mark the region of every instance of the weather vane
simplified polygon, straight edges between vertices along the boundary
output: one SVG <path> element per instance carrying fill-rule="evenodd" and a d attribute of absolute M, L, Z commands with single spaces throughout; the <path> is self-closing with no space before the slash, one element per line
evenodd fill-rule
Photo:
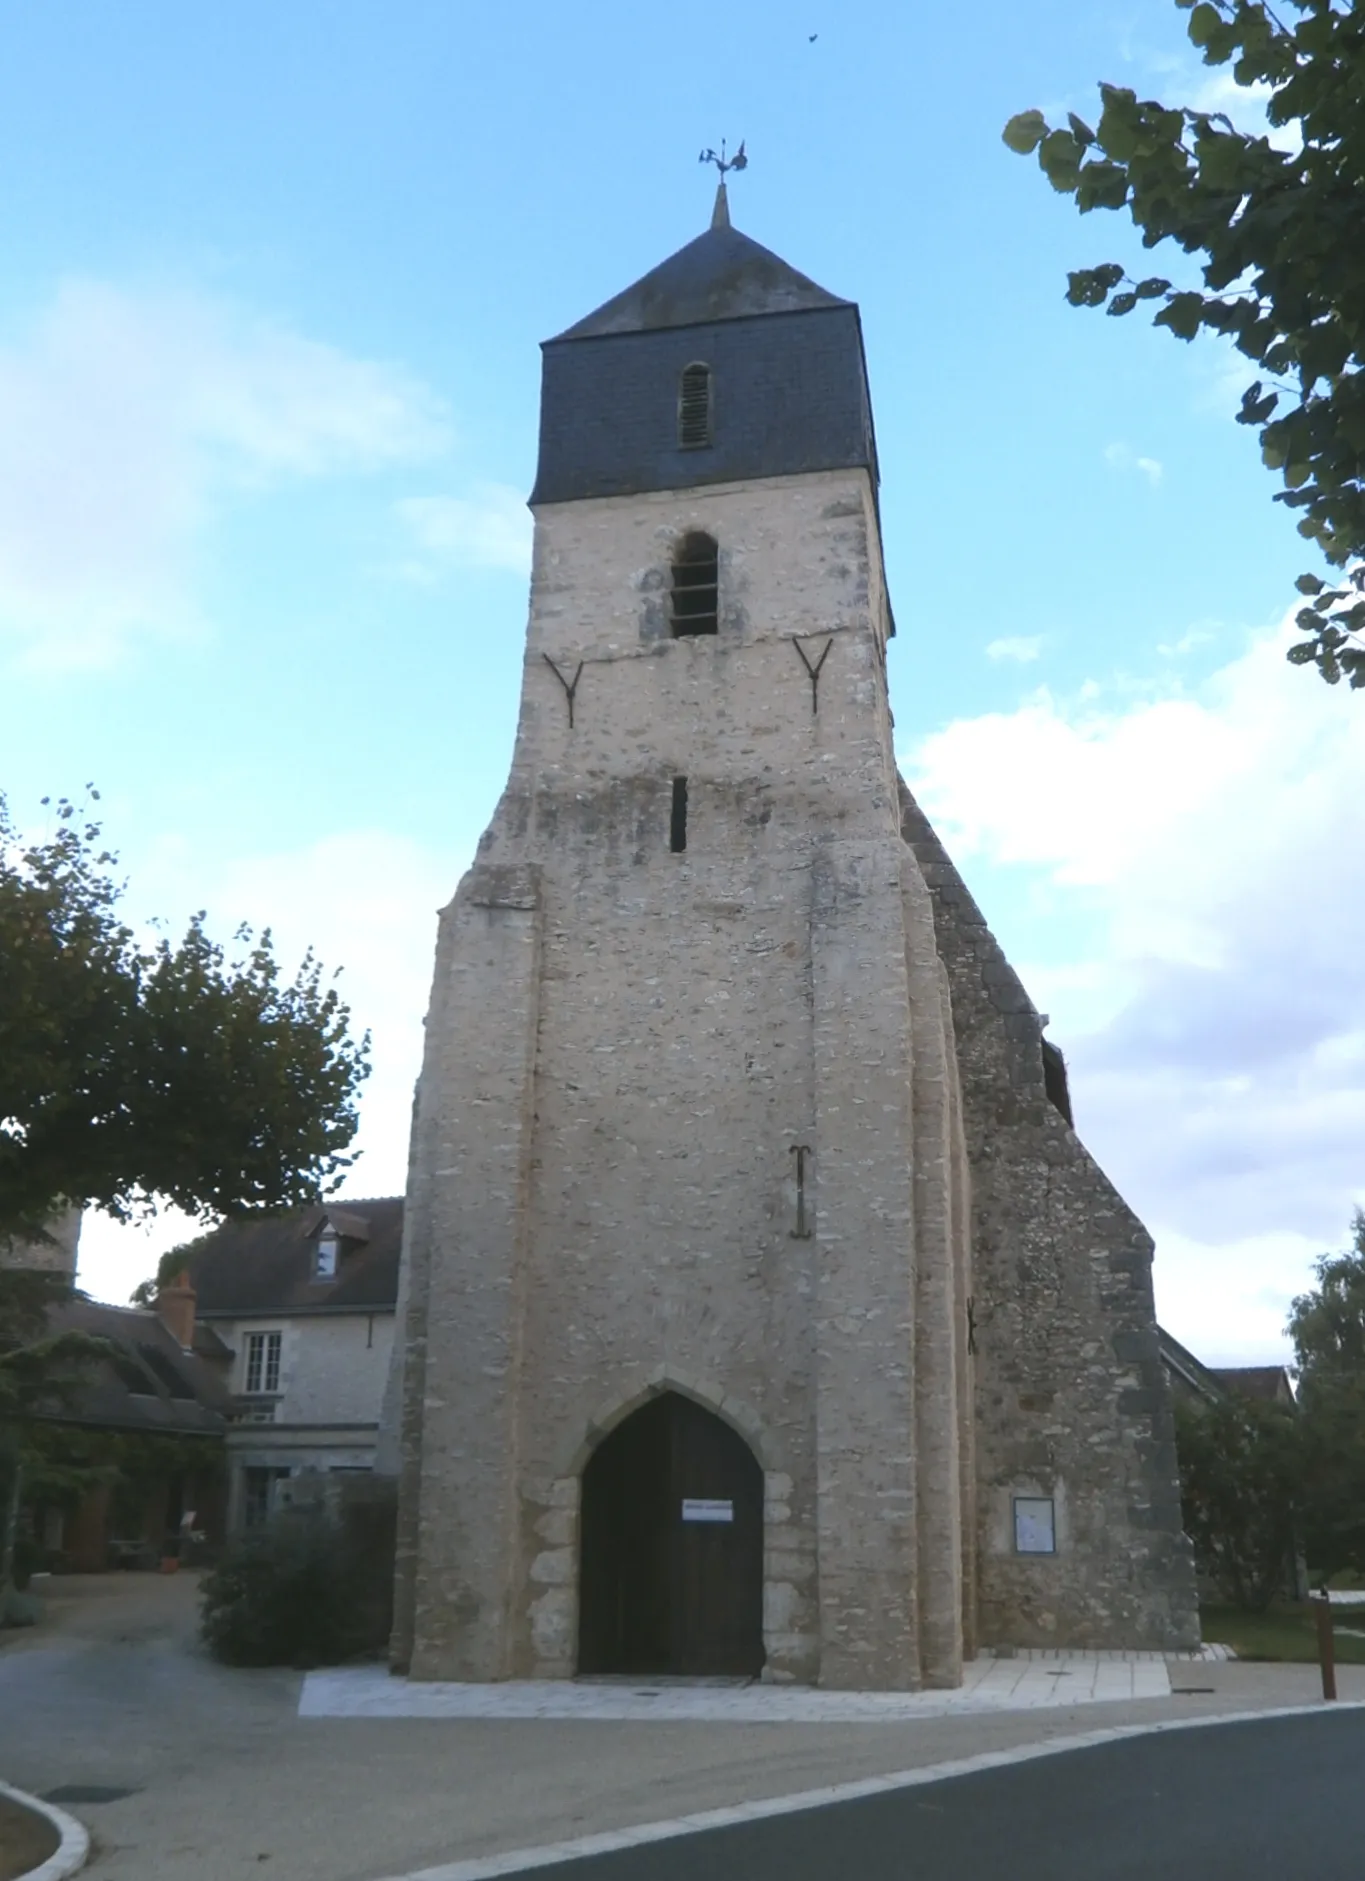
<path fill-rule="evenodd" d="M 722 183 L 728 171 L 741 171 L 747 167 L 748 160 L 745 150 L 745 142 L 742 140 L 733 158 L 727 160 L 725 139 L 718 155 L 714 149 L 706 148 L 699 154 L 699 162 L 704 163 L 710 162 L 717 167 Z"/>

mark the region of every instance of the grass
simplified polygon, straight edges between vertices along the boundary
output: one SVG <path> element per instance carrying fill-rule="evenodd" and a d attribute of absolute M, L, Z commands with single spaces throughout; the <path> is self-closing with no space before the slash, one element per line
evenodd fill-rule
<path fill-rule="evenodd" d="M 1204 1641 L 1230 1645 L 1242 1660 L 1317 1663 L 1318 1651 L 1315 1615 L 1308 1605 L 1282 1603 L 1260 1614 L 1231 1607 L 1201 1606 L 1201 1624 Z M 1365 1608 L 1343 1610 L 1335 1616 L 1335 1658 L 1340 1664 L 1365 1664 L 1365 1640 L 1343 1632 L 1343 1626 L 1365 1630 Z"/>

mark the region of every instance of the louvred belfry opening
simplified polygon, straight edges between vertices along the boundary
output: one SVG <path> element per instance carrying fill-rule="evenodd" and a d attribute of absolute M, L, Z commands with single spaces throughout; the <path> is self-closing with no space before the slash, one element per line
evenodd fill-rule
<path fill-rule="evenodd" d="M 684 369 L 681 376 L 678 406 L 678 439 L 680 447 L 686 449 L 703 448 L 711 443 L 712 419 L 712 374 L 708 365 L 694 362 Z"/>
<path fill-rule="evenodd" d="M 687 535 L 680 546 L 672 566 L 672 626 L 674 636 L 718 633 L 718 545 L 712 536 L 700 532 Z"/>

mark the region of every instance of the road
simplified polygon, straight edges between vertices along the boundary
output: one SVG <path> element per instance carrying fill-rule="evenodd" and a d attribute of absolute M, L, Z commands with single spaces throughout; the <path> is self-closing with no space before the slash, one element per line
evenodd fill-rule
<path fill-rule="evenodd" d="M 725 1808 L 1115 1727 L 1314 1702 L 1317 1672 L 1310 1666 L 1194 1665 L 1178 1670 L 1184 1687 L 1171 1698 L 891 1724 L 516 1722 L 298 1717 L 299 1675 L 285 1670 L 238 1672 L 210 1663 L 195 1646 L 193 1578 L 129 1574 L 54 1582 L 43 1627 L 0 1643 L 0 1778 L 62 1802 L 86 1821 L 96 1842 L 89 1881 L 237 1881 L 248 1873 L 306 1881 L 370 1881 Z M 602 1877 L 736 1876 L 839 1881 L 973 1881 L 1197 1875 L 1199 1881 L 1275 1873 L 1278 1881 L 1364 1881 L 1365 1852 L 1343 1867 L 1313 1823 L 1341 1824 L 1364 1852 L 1360 1804 L 1352 1800 L 1365 1760 L 1361 1715 L 1346 1711 L 1278 1724 L 1223 1725 L 1056 1757 L 828 1810 L 778 1817 L 689 1842 L 657 1842 L 594 1864 Z M 1365 1700 L 1365 1668 L 1342 1668 L 1342 1698 Z M 593 1867 L 541 1870 L 578 1881 Z"/>
<path fill-rule="evenodd" d="M 536 1872 L 566 1881 L 884 1881 L 1164 1881 L 1360 1881 L 1365 1871 L 1365 1712 L 1349 1711 L 1296 1718 L 1232 1723 L 1129 1740 L 849 1802 L 644 1845 Z"/>

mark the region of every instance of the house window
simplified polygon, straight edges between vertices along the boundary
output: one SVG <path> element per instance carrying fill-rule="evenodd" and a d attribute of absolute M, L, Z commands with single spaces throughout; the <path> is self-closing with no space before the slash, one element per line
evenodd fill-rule
<path fill-rule="evenodd" d="M 683 853 L 687 846 L 687 823 L 688 789 L 686 777 L 675 777 L 673 781 L 670 829 L 670 848 L 673 853 Z"/>
<path fill-rule="evenodd" d="M 313 1278 L 320 1281 L 336 1279 L 339 1253 L 339 1238 L 334 1230 L 327 1228 L 319 1236 L 315 1244 L 314 1269 Z"/>
<path fill-rule="evenodd" d="M 674 636 L 716 634 L 718 630 L 718 545 L 713 537 L 696 531 L 685 536 L 675 556 L 672 568 L 672 629 Z"/>
<path fill-rule="evenodd" d="M 246 1367 L 245 1390 L 248 1395 L 275 1393 L 279 1391 L 282 1339 L 282 1333 L 275 1331 L 249 1333 L 246 1342 Z"/>
<path fill-rule="evenodd" d="M 712 442 L 712 374 L 708 365 L 698 362 L 687 365 L 681 374 L 678 401 L 678 441 L 681 449 L 707 448 Z"/>

